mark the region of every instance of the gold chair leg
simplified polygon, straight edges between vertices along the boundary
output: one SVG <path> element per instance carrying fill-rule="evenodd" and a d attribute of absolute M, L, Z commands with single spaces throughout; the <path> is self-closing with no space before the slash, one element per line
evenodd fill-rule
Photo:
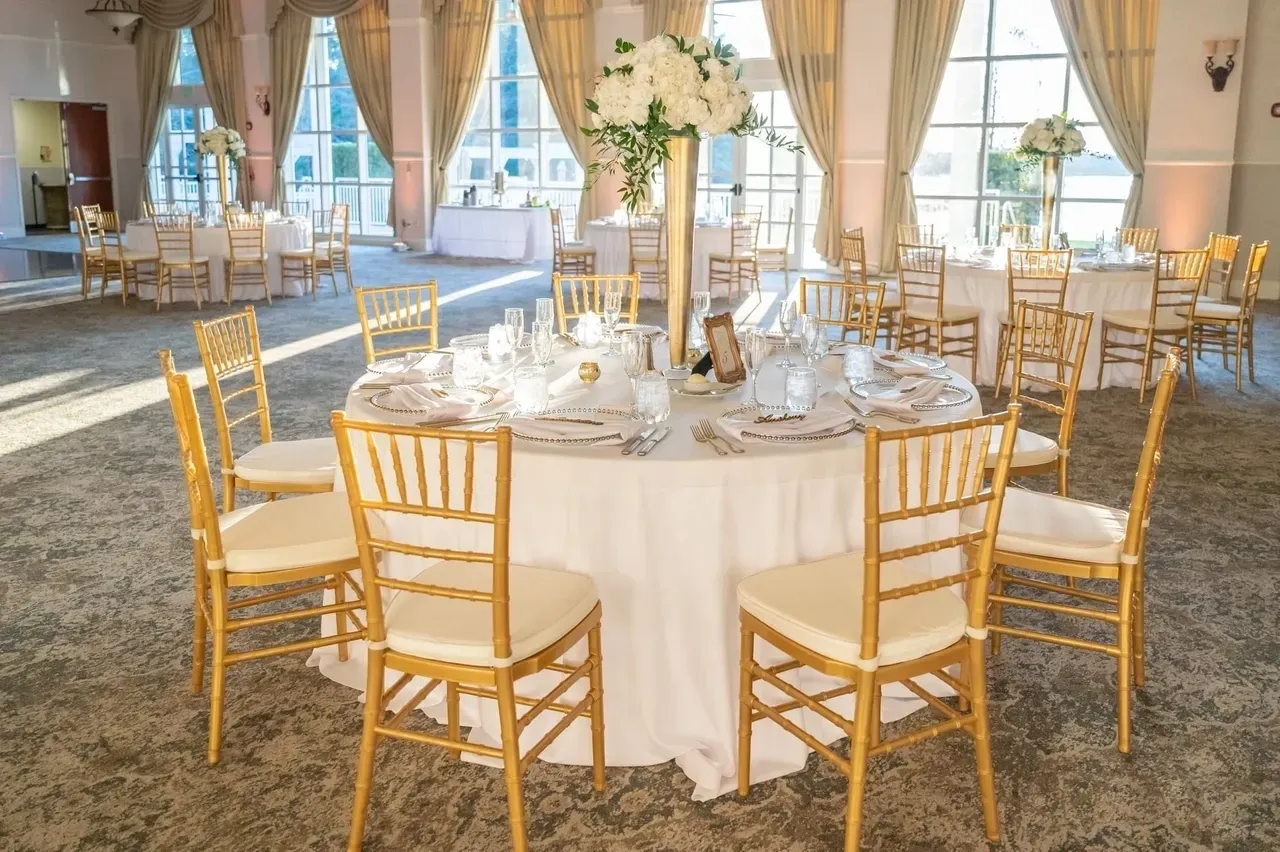
<path fill-rule="evenodd" d="M 1253 321 L 1251 318 L 1248 323 L 1249 328 L 1248 333 L 1247 347 L 1248 355 L 1248 372 L 1250 383 L 1255 383 L 1254 360 L 1254 332 Z M 1243 332 L 1243 324 L 1241 329 Z"/>
<path fill-rule="evenodd" d="M 978 356 L 979 348 L 980 330 L 978 322 L 976 320 L 971 323 L 972 327 L 972 334 L 971 375 L 971 382 L 976 385 L 977 384 Z M 940 333 L 940 350 L 941 348 L 941 331 Z"/>
<path fill-rule="evenodd" d="M 226 287 L 226 305 L 231 306 L 233 299 L 233 294 L 235 283 L 235 264 L 227 264 L 225 269 Z"/>
<path fill-rule="evenodd" d="M 1002 326 L 1000 330 L 998 346 L 997 361 L 997 374 L 993 396 L 997 399 L 999 398 L 1002 385 L 1003 377 L 1007 364 L 1008 352 L 1007 347 L 1010 341 L 1013 336 L 1010 328 L 1006 326 Z"/>
<path fill-rule="evenodd" d="M 969 661 L 970 687 L 972 695 L 972 710 L 974 718 L 974 738 L 986 836 L 990 841 L 999 841 L 1000 835 L 990 744 L 990 737 L 987 705 L 985 663 L 985 642 L 970 638 L 968 642 L 970 655 Z"/>
<path fill-rule="evenodd" d="M 1241 392 L 1242 388 L 1242 371 L 1243 367 L 1242 354 L 1242 327 L 1237 325 L 1235 331 L 1235 359 L 1236 363 L 1235 372 L 1235 384 L 1237 393 Z"/>
<path fill-rule="evenodd" d="M 1132 616 L 1134 683 L 1140 689 L 1145 686 L 1145 604 L 1144 571 L 1142 564 L 1134 567 L 1133 612 Z"/>
<path fill-rule="evenodd" d="M 966 686 L 971 686 L 970 664 L 967 659 L 961 661 L 958 665 L 957 680 L 962 684 Z M 972 701 L 957 693 L 957 707 L 963 712 L 969 711 Z"/>
<path fill-rule="evenodd" d="M 204 563 L 204 545 L 202 540 L 193 539 L 193 544 L 195 571 L 195 604 L 193 614 L 193 652 L 191 690 L 191 695 L 198 695 L 202 693 L 206 653 L 206 644 L 208 637 L 208 626 L 204 608 L 208 599 L 208 578 Z"/>
<path fill-rule="evenodd" d="M 870 731 L 870 746 L 874 747 L 880 744 L 881 740 L 880 727 L 881 729 L 882 701 L 882 688 L 877 685 L 873 690 L 872 709 Z"/>
<path fill-rule="evenodd" d="M 1101 337 L 1101 356 L 1099 360 L 1099 364 L 1097 376 L 1097 390 L 1102 388 L 1104 370 L 1107 363 L 1107 333 L 1108 329 L 1104 321 Z"/>
<path fill-rule="evenodd" d="M 340 604 L 345 603 L 345 575 L 342 571 L 334 575 L 334 587 L 335 603 Z M 335 630 L 338 635 L 345 634 L 348 630 L 348 614 L 344 611 L 338 611 L 335 615 Z M 339 642 L 337 648 L 338 662 L 345 662 L 349 659 L 348 642 Z"/>
<path fill-rule="evenodd" d="M 267 266 L 265 262 L 259 264 L 263 280 L 265 296 L 269 306 L 272 304 L 272 299 L 270 291 L 270 283 Z"/>
<path fill-rule="evenodd" d="M 211 679 L 211 695 L 209 715 L 208 760 L 210 764 L 219 763 L 224 719 L 225 689 L 227 666 L 225 659 L 227 641 L 226 620 L 226 604 L 227 590 L 222 572 L 212 572 L 211 583 L 211 593 L 213 608 L 213 653 Z"/>
<path fill-rule="evenodd" d="M 448 737 L 451 741 L 460 742 L 460 695 L 457 684 L 453 682 L 446 682 L 446 697 Z M 453 760 L 460 760 L 462 753 L 460 749 L 449 749 L 448 753 Z"/>
<path fill-rule="evenodd" d="M 1003 595 L 1005 590 L 1004 571 L 1003 565 L 992 565 L 992 572 L 993 594 L 998 595 Z M 998 626 L 1002 624 L 1003 604 L 994 601 L 989 604 L 988 625 Z M 1002 635 L 993 631 L 990 635 L 992 657 L 1000 655 Z"/>
<path fill-rule="evenodd" d="M 598 623 L 588 632 L 588 652 L 592 662 L 592 667 L 589 674 L 590 682 L 591 710 L 593 787 L 598 792 L 605 792 L 605 721 L 604 717 L 602 661 L 600 624 Z"/>
<path fill-rule="evenodd" d="M 1146 337 L 1140 383 L 1140 406 L 1145 402 L 1145 394 L 1149 380 L 1151 366 L 1154 350 L 1154 331 L 1148 330 Z"/>
<path fill-rule="evenodd" d="M 379 736 L 376 727 L 383 713 L 382 698 L 384 690 L 385 650 L 370 650 L 368 657 L 366 699 L 356 781 L 352 823 L 347 848 L 349 852 L 360 852 L 362 844 L 371 792 L 374 763 Z"/>
<path fill-rule="evenodd" d="M 497 670 L 497 699 L 501 728 L 503 760 L 513 852 L 528 852 L 520 763 L 520 757 L 514 684 L 509 667 Z"/>
<path fill-rule="evenodd" d="M 1117 634 L 1119 654 L 1117 658 L 1117 705 L 1118 727 L 1118 751 L 1126 754 L 1130 752 L 1131 743 L 1130 712 L 1132 665 L 1132 614 L 1134 591 L 1134 572 L 1130 566 L 1123 566 L 1119 584 L 1118 601 L 1119 619 L 1117 627 Z"/>
<path fill-rule="evenodd" d="M 753 681 L 750 671 L 754 658 L 754 634 L 743 624 L 740 628 L 740 680 L 738 742 L 738 776 L 737 791 L 739 796 L 744 797 L 749 794 L 749 782 L 752 726 L 750 698 L 753 690 Z"/>
<path fill-rule="evenodd" d="M 872 718 L 875 686 L 875 673 L 859 670 L 853 736 L 851 745 L 850 764 L 849 797 L 846 818 L 845 852 L 857 852 L 860 846 L 861 827 L 872 726 L 879 721 Z"/>
<path fill-rule="evenodd" d="M 1191 356 L 1189 349 L 1184 349 L 1187 365 L 1187 375 L 1189 379 L 1191 391 L 1191 397 L 1193 402 L 1197 402 L 1197 384 L 1195 375 L 1194 360 Z M 1191 339 L 1189 331 L 1185 342 L 1188 348 L 1191 344 Z M 1225 340 L 1223 349 L 1225 353 Z"/>
<path fill-rule="evenodd" d="M 235 477 L 233 473 L 223 474 L 223 513 L 225 514 L 234 510 L 236 499 Z"/>

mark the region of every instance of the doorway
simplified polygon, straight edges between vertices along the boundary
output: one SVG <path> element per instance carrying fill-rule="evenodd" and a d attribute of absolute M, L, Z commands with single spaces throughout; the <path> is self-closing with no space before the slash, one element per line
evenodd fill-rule
<path fill-rule="evenodd" d="M 17 156 L 20 175 L 24 228 L 29 236 L 51 233 L 66 233 L 72 229 L 72 208 L 78 205 L 97 204 L 107 211 L 115 210 L 106 104 L 15 99 L 12 105 Z"/>

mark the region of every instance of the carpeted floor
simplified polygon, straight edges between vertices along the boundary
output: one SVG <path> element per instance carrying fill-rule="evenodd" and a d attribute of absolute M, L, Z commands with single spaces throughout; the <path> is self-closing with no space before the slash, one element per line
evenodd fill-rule
<path fill-rule="evenodd" d="M 0 312 L 0 849 L 27 852 L 54 850 L 331 850 L 343 848 L 349 823 L 361 707 L 356 693 L 324 679 L 298 656 L 242 665 L 231 673 L 223 764 L 205 765 L 206 700 L 188 695 L 191 586 L 185 500 L 155 350 L 172 347 L 182 368 L 198 367 L 189 307 L 163 311 L 78 301 Z M 1219 365 L 1201 363 L 1200 403 L 1191 404 L 1185 381 L 1175 402 L 1150 536 L 1148 687 L 1135 699 L 1133 754 L 1115 752 L 1114 666 L 1102 656 L 1012 640 L 990 669 L 995 764 L 1005 850 L 1268 850 L 1280 848 L 1280 427 L 1280 315 L 1269 307 L 1259 326 L 1258 381 L 1239 395 Z M 538 763 L 526 777 L 531 839 L 536 850 L 824 852 L 841 849 L 846 783 L 832 767 L 814 757 L 805 772 L 754 787 L 749 798 L 692 803 L 690 783 L 674 765 L 608 770 L 608 793 L 595 795 L 586 769 Z M 510 848 L 502 776 L 494 770 L 450 763 L 439 750 L 397 742 L 380 749 L 367 851 L 477 852 Z M 921 851 L 985 849 L 971 743 L 953 734 L 873 761 L 867 798 L 865 849 Z M 259 305 L 275 432 L 281 439 L 318 435 L 362 362 L 351 295 Z M 532 304 L 549 286 L 542 268 L 451 264 L 370 249 L 356 255 L 361 282 L 438 279 L 445 299 L 442 339 L 495 322 L 501 305 Z M 1145 417 L 1133 390 L 1110 390 L 1082 396 L 1072 488 L 1081 497 L 1120 506 L 1128 499 Z M 922 713 L 894 726 L 920 725 Z"/>

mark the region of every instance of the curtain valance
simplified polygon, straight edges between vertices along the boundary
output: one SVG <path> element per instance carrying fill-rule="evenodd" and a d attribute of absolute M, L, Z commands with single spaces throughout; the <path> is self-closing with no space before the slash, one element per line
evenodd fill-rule
<path fill-rule="evenodd" d="M 208 19 L 213 11 L 213 0 L 139 0 L 139 10 L 144 20 L 155 28 L 166 30 L 179 30 L 192 27 Z"/>

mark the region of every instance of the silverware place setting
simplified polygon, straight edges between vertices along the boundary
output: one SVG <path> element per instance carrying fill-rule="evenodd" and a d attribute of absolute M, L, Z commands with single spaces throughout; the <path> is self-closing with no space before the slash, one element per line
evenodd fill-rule
<path fill-rule="evenodd" d="M 850 400 L 846 398 L 845 403 L 857 416 L 868 419 L 878 416 L 897 421 L 907 425 L 913 425 L 920 423 L 920 418 L 903 415 L 893 412 L 878 410 L 873 411 L 861 408 Z"/>
<path fill-rule="evenodd" d="M 702 419 L 690 427 L 696 440 L 700 443 L 706 443 L 714 449 L 718 455 L 739 454 L 744 454 L 745 450 L 727 437 L 723 436 L 716 431 L 710 420 Z M 729 452 L 725 451 L 722 447 L 726 448 Z"/>

